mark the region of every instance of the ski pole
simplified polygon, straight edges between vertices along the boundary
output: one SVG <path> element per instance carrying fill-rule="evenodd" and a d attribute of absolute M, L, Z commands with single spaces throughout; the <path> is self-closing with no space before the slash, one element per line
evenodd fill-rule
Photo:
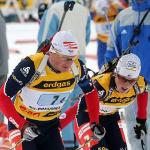
<path fill-rule="evenodd" d="M 26 140 L 23 138 L 19 140 L 10 148 L 9 149 L 9 150 L 13 150 L 23 142 Z"/>
<path fill-rule="evenodd" d="M 145 147 L 144 149 L 145 145 L 143 138 L 142 140 L 141 138 L 141 142 L 142 150 L 145 150 Z"/>
<path fill-rule="evenodd" d="M 115 40 L 115 39 L 111 26 L 109 19 L 107 15 L 107 8 L 105 7 L 102 9 L 107 22 L 110 32 L 112 39 L 112 40 L 115 50 L 117 57 L 119 57 L 120 56 L 119 53 Z M 125 51 L 124 50 L 121 56 L 125 54 L 130 52 L 130 51 L 132 47 L 137 45 L 139 43 L 138 39 L 137 41 L 131 41 L 133 42 L 128 44 L 130 45 L 128 47 Z"/>
<path fill-rule="evenodd" d="M 109 19 L 107 15 L 107 8 L 103 7 L 105 8 L 102 9 L 107 22 L 110 32 L 111 36 L 112 36 L 112 40 L 115 50 L 117 57 L 119 57 L 119 52 L 117 46 L 115 42 L 115 40 L 113 32 L 111 28 L 111 23 L 110 25 Z"/>
<path fill-rule="evenodd" d="M 91 140 L 93 140 L 92 136 L 90 139 L 89 137 L 88 141 L 87 139 L 85 143 L 80 146 L 76 149 L 74 150 L 80 150 L 85 147 L 85 146 L 91 142 Z"/>
<path fill-rule="evenodd" d="M 114 46 L 117 57 L 119 57 L 120 56 L 119 53 L 117 46 L 115 42 L 115 38 L 113 33 L 109 19 L 107 15 L 107 8 L 104 7 L 103 10 L 104 15 L 106 19 L 110 32 L 110 33 L 112 37 L 112 41 Z M 123 52 L 121 56 L 125 54 L 130 52 L 130 51 L 132 47 L 137 45 L 139 43 L 138 39 L 137 41 L 131 41 L 133 42 L 129 44 L 128 48 L 124 51 Z"/>
<path fill-rule="evenodd" d="M 64 12 L 61 19 L 58 29 L 58 31 L 60 31 L 65 17 L 68 10 L 72 11 L 75 3 L 75 1 L 66 1 L 64 4 Z"/>

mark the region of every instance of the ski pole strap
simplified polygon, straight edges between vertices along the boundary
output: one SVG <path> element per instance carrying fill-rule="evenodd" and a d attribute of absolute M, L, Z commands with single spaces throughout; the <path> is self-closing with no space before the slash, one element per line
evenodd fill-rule
<path fill-rule="evenodd" d="M 44 56 L 44 57 L 41 62 L 38 68 L 30 80 L 26 85 L 27 87 L 29 85 L 39 77 L 42 73 L 44 69 L 47 64 L 47 62 L 49 57 L 46 53 Z"/>

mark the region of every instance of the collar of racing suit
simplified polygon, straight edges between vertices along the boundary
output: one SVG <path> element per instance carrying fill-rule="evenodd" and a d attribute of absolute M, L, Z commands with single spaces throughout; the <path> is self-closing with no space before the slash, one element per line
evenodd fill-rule
<path fill-rule="evenodd" d="M 56 70 L 50 63 L 48 60 L 47 64 L 51 70 L 55 72 L 56 73 L 60 73 L 60 71 Z"/>

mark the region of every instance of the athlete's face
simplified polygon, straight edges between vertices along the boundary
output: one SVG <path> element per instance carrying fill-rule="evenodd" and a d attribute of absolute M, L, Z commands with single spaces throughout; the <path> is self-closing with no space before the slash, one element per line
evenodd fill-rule
<path fill-rule="evenodd" d="M 53 68 L 58 71 L 61 72 L 66 72 L 70 70 L 71 69 L 71 65 L 72 65 L 74 61 L 77 57 L 73 56 L 67 56 L 61 55 L 57 53 L 50 53 L 49 57 L 49 61 Z"/>
<path fill-rule="evenodd" d="M 131 87 L 134 87 L 132 86 L 136 83 L 137 79 L 133 79 L 124 77 L 117 74 L 116 75 L 115 80 L 117 91 L 121 92 L 122 93 L 127 93 Z"/>

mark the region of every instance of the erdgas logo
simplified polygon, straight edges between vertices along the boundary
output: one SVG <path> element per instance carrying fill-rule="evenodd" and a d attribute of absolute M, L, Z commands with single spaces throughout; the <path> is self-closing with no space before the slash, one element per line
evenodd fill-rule
<path fill-rule="evenodd" d="M 54 87 L 58 88 L 71 86 L 70 85 L 70 81 L 66 82 L 56 82 L 58 81 L 50 83 L 46 83 L 43 85 L 45 88 L 50 87 L 56 88 Z"/>
<path fill-rule="evenodd" d="M 36 88 L 47 89 L 51 88 L 52 89 L 59 88 L 63 88 L 70 87 L 75 81 L 75 80 L 73 77 L 72 79 L 59 81 L 43 81 L 39 83 L 39 84 L 34 87 Z"/>
<path fill-rule="evenodd" d="M 20 69 L 21 73 L 25 76 L 23 77 L 27 77 L 28 73 L 29 75 L 30 67 L 24 67 Z"/>

